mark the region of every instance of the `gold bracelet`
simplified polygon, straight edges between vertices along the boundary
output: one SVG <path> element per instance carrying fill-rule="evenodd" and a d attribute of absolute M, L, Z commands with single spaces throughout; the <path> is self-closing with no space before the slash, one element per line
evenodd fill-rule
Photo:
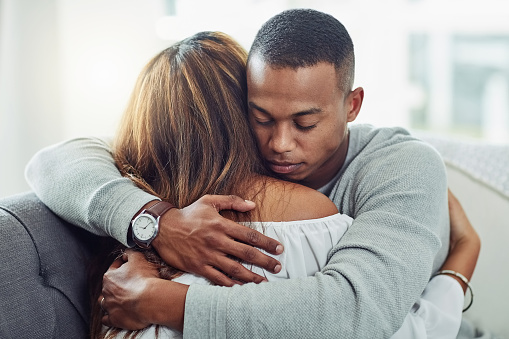
<path fill-rule="evenodd" d="M 466 284 L 471 296 L 470 301 L 466 308 L 463 309 L 463 312 L 467 311 L 471 306 L 473 303 L 474 293 L 471 285 L 467 278 L 463 275 L 462 274 L 452 270 L 441 270 L 436 273 L 435 276 L 438 275 L 452 275 L 457 277 Z"/>

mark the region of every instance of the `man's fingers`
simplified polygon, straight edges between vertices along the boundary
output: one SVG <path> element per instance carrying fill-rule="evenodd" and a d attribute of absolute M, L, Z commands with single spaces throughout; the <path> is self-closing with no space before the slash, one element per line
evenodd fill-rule
<path fill-rule="evenodd" d="M 129 248 L 125 250 L 124 249 L 121 260 L 125 263 L 129 261 L 132 263 L 137 264 L 141 262 L 145 262 L 146 261 L 145 256 L 141 251 L 137 251 Z"/>
<path fill-rule="evenodd" d="M 119 258 L 117 259 L 110 265 L 109 269 L 116 269 L 123 265 L 126 262 L 120 258 Z"/>
<path fill-rule="evenodd" d="M 224 274 L 215 268 L 211 266 L 206 266 L 199 274 L 210 281 L 214 284 L 219 286 L 223 286 L 230 287 L 236 284 L 236 282 L 229 278 Z"/>
<path fill-rule="evenodd" d="M 107 314 L 103 315 L 103 316 L 101 320 L 103 325 L 107 326 L 108 327 L 112 327 L 111 320 L 110 322 L 109 316 L 110 315 Z"/>
<path fill-rule="evenodd" d="M 237 196 L 233 195 L 207 195 L 202 198 L 204 202 L 215 207 L 217 211 L 226 210 L 233 210 L 241 212 L 246 212 L 251 210 L 255 207 L 255 203 L 251 201 L 243 199 Z"/>
<path fill-rule="evenodd" d="M 273 254 L 278 255 L 282 253 L 284 249 L 283 245 L 277 241 L 257 231 L 244 226 L 242 226 L 232 221 L 229 221 L 228 226 L 226 230 L 227 235 L 234 239 L 261 249 L 269 253 Z M 249 259 L 248 262 L 252 263 Z M 245 260 L 247 258 L 241 258 Z"/>
<path fill-rule="evenodd" d="M 257 249 L 249 245 L 244 244 L 230 239 L 231 243 L 224 251 L 229 254 L 241 260 L 241 261 L 249 263 L 262 268 L 272 273 L 278 273 L 281 269 L 281 265 L 279 261 L 272 257 L 261 252 Z M 253 280 L 245 280 L 248 281 L 255 281 Z M 235 277 L 237 276 L 231 275 Z"/>
<path fill-rule="evenodd" d="M 267 280 L 263 277 L 259 275 L 252 272 L 238 262 L 234 260 L 227 257 L 220 257 L 217 266 L 221 271 L 225 273 L 233 279 L 235 283 L 242 282 L 251 282 L 260 283 Z"/>
<path fill-rule="evenodd" d="M 112 269 L 116 269 L 122 266 L 122 265 L 130 260 L 137 260 L 139 257 L 144 255 L 141 252 L 135 251 L 131 249 L 127 249 L 125 250 L 124 250 L 110 266 L 108 270 Z"/>
<path fill-rule="evenodd" d="M 134 250 L 130 248 L 124 250 L 123 259 L 125 261 L 142 259 L 144 258 L 144 254 L 139 251 Z"/>

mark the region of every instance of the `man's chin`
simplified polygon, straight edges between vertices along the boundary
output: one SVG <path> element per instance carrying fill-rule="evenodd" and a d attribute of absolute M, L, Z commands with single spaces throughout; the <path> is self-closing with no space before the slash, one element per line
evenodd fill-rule
<path fill-rule="evenodd" d="M 305 176 L 300 175 L 296 174 L 285 174 L 277 173 L 272 171 L 273 175 L 278 178 L 283 180 L 296 183 L 301 183 L 304 179 L 305 181 Z"/>

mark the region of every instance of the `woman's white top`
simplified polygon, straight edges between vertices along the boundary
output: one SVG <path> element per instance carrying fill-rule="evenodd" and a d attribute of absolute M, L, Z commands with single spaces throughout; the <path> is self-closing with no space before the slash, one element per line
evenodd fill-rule
<path fill-rule="evenodd" d="M 250 222 L 249 226 L 281 242 L 284 246 L 284 252 L 280 255 L 269 255 L 280 261 L 283 269 L 277 274 L 273 274 L 255 266 L 245 264 L 251 271 L 266 277 L 270 281 L 293 278 L 311 276 L 322 269 L 326 264 L 329 251 L 335 246 L 348 229 L 352 222 L 352 218 L 339 213 L 334 215 L 319 219 L 283 222 Z M 401 328 L 391 337 L 395 339 L 448 338 L 456 338 L 460 326 L 464 296 L 460 284 L 452 277 L 441 275 L 431 279 L 420 298 L 414 305 L 407 315 Z M 205 278 L 187 273 L 174 279 L 174 281 L 185 284 L 211 284 Z M 158 338 L 182 338 L 182 333 L 159 325 Z M 137 338 L 148 339 L 155 338 L 155 326 L 149 326 Z M 123 331 L 115 338 L 123 338 Z"/>

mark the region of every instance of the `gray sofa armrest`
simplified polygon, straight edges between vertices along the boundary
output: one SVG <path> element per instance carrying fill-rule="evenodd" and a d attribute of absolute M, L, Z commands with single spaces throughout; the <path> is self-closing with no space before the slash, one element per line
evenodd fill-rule
<path fill-rule="evenodd" d="M 84 338 L 88 336 L 89 309 L 89 298 L 87 282 L 87 266 L 92 254 L 96 237 L 61 220 L 46 208 L 33 193 L 25 193 L 0 199 L 0 290 L 0 338 Z"/>

